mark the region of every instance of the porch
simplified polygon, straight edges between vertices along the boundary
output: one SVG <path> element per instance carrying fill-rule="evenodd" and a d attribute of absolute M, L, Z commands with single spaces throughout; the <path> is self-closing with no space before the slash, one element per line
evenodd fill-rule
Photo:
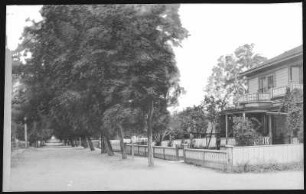
<path fill-rule="evenodd" d="M 253 143 L 256 145 L 260 145 L 279 144 L 290 143 L 289 136 L 287 136 L 285 124 L 286 118 L 287 113 L 277 112 L 270 112 L 267 110 L 241 110 L 239 111 L 228 111 L 223 114 L 221 120 L 222 118 L 221 127 L 221 131 L 220 135 L 225 139 L 225 145 L 232 145 L 236 143 L 232 141 L 234 139 L 233 128 L 233 117 L 255 118 L 259 121 L 256 125 L 257 131 L 262 137 L 257 141 Z"/>

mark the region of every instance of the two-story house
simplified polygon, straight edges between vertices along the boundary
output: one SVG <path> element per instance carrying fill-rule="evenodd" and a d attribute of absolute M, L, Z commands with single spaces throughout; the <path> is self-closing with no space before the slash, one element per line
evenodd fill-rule
<path fill-rule="evenodd" d="M 240 98 L 238 108 L 225 110 L 223 116 L 226 140 L 228 144 L 228 138 L 233 137 L 232 124 L 232 116 L 254 117 L 260 121 L 259 127 L 259 131 L 264 137 L 261 143 L 266 144 L 273 144 L 290 143 L 286 131 L 286 113 L 279 111 L 288 87 L 291 91 L 296 88 L 303 90 L 303 44 L 301 46 L 294 48 L 266 61 L 261 65 L 243 72 L 241 76 L 246 76 L 248 89 L 247 93 Z"/>

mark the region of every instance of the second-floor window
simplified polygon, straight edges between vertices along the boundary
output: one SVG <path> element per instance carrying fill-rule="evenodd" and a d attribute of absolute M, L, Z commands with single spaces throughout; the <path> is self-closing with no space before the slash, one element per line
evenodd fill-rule
<path fill-rule="evenodd" d="M 267 86 L 267 84 L 266 77 L 261 77 L 259 80 L 259 93 L 263 93 L 266 92 Z"/>
<path fill-rule="evenodd" d="M 303 73 L 302 66 L 294 66 L 290 67 L 290 81 L 294 83 L 302 83 L 303 81 Z"/>
<path fill-rule="evenodd" d="M 270 89 L 274 87 L 274 77 L 273 75 L 270 75 L 262 77 L 259 79 L 259 93 L 267 93 L 269 90 Z"/>
<path fill-rule="evenodd" d="M 273 75 L 271 75 L 267 77 L 268 85 L 268 89 L 270 89 L 274 87 L 274 79 Z"/>

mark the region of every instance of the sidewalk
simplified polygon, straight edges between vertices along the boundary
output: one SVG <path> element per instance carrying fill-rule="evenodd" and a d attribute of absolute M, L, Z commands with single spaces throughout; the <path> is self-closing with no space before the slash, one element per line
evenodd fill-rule
<path fill-rule="evenodd" d="M 303 171 L 292 171 L 272 173 L 254 174 L 250 173 L 240 174 L 229 174 L 214 170 L 186 164 L 180 161 L 168 161 L 154 158 L 155 166 L 149 169 L 147 158 L 135 156 L 133 160 L 130 155 L 127 160 L 122 160 L 120 154 L 110 157 L 105 154 L 101 154 L 100 149 L 92 150 L 80 148 L 62 148 L 44 149 L 36 148 L 23 153 L 18 162 L 11 170 L 11 191 L 84 191 L 117 190 L 221 190 L 242 189 L 246 190 L 259 189 L 303 189 L 304 178 Z"/>
<path fill-rule="evenodd" d="M 15 157 L 17 155 L 22 153 L 26 150 L 30 148 L 22 148 L 20 149 L 16 149 L 11 152 L 11 157 Z"/>

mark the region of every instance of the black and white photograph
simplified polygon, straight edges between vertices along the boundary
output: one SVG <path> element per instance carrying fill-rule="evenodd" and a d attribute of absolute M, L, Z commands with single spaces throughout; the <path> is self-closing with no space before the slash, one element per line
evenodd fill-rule
<path fill-rule="evenodd" d="M 3 191 L 171 191 L 179 190 L 183 191 L 256 190 L 304 190 L 303 97 L 303 2 L 242 4 L 202 3 L 136 4 L 104 4 L 99 4 L 23 4 L 5 6 L 5 39 L 4 66 L 5 72 L 3 142 Z"/>

